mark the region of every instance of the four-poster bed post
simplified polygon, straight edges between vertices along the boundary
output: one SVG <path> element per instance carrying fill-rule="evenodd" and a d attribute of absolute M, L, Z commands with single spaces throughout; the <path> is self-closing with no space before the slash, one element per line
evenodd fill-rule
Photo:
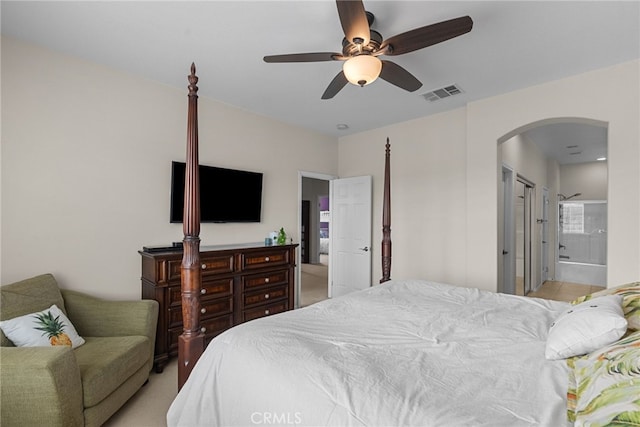
<path fill-rule="evenodd" d="M 178 369 L 178 388 L 182 388 L 195 364 L 204 350 L 204 335 L 200 329 L 200 296 L 201 282 L 200 247 L 200 237 L 199 162 L 198 155 L 197 85 L 198 79 L 195 73 L 195 64 L 191 64 L 191 73 L 188 77 L 189 84 L 187 130 L 187 146 L 186 161 L 183 226 L 184 237 L 183 242 L 183 255 L 181 267 L 181 284 L 183 327 L 183 333 L 179 336 L 178 343 L 179 364 Z"/>
<path fill-rule="evenodd" d="M 200 204 L 198 144 L 197 87 L 198 78 L 195 74 L 195 64 L 191 64 L 191 73 L 188 77 L 189 82 L 187 132 L 187 144 L 183 225 L 183 255 L 181 267 L 181 291 L 183 326 L 183 332 L 178 339 L 178 387 L 181 389 L 204 350 L 205 336 L 200 327 L 200 298 L 202 286 L 202 270 L 200 254 Z M 390 143 L 387 137 L 385 156 L 383 210 L 382 277 L 380 283 L 390 280 L 391 266 L 391 238 L 390 189 Z"/>
<path fill-rule="evenodd" d="M 385 149 L 384 187 L 382 223 L 383 223 L 382 231 L 383 235 L 381 256 L 382 262 L 382 277 L 379 283 L 382 283 L 390 280 L 391 266 L 392 243 L 391 240 L 391 220 L 390 197 L 390 147 L 389 138 L 387 138 Z"/>

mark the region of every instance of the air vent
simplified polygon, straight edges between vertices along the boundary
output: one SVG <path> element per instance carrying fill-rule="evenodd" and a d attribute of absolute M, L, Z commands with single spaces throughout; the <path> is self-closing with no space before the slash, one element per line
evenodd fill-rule
<path fill-rule="evenodd" d="M 458 85 L 453 84 L 445 87 L 433 90 L 422 95 L 425 99 L 430 102 L 434 102 L 446 98 L 463 93 L 462 89 Z"/>

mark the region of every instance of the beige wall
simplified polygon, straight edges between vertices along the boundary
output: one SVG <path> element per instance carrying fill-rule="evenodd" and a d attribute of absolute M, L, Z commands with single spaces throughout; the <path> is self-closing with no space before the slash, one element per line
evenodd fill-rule
<path fill-rule="evenodd" d="M 393 259 L 392 278 L 418 277 L 492 290 L 497 288 L 498 181 L 500 177 L 498 142 L 513 131 L 538 121 L 556 118 L 576 118 L 606 122 L 608 126 L 609 203 L 608 286 L 638 280 L 640 276 L 640 155 L 639 60 L 470 103 L 466 108 L 341 138 L 339 149 L 339 175 L 344 176 L 369 174 L 374 176 L 374 224 L 380 224 L 383 149 L 385 138 L 390 136 L 392 144 L 392 219 Z M 381 240 L 381 227 L 373 227 L 373 243 Z M 373 278 L 380 277 L 381 266 L 374 264 Z M 557 170 L 550 170 L 549 180 L 557 183 Z"/>
<path fill-rule="evenodd" d="M 393 278 L 420 277 L 495 291 L 497 280 L 497 226 L 498 140 L 512 131 L 533 122 L 556 117 L 576 117 L 605 121 L 609 127 L 609 286 L 640 279 L 640 196 L 639 61 L 635 61 L 471 103 L 467 107 L 334 140 L 200 97 L 200 163 L 262 171 L 265 175 L 263 222 L 259 224 L 202 224 L 202 245 L 262 240 L 269 231 L 283 226 L 297 242 L 297 212 L 298 170 L 341 176 L 372 175 L 374 179 L 373 236 L 374 282 L 381 276 L 380 262 L 382 177 L 385 137 L 392 138 L 392 198 Z M 49 270 L 57 275 L 63 286 L 123 299 L 140 296 L 138 251 L 143 245 L 168 243 L 182 238 L 182 226 L 168 223 L 170 161 L 184 159 L 186 128 L 186 89 L 179 90 L 39 48 L 2 39 L 2 208 L 1 283 L 6 283 Z M 286 161 L 264 162 L 275 155 Z M 204 75 L 199 85 L 208 84 Z"/>
<path fill-rule="evenodd" d="M 465 284 L 466 262 L 466 175 L 467 161 L 465 153 L 466 145 L 465 109 L 458 109 L 453 111 L 426 117 L 351 136 L 341 138 L 339 148 L 339 173 L 341 177 L 363 175 L 373 175 L 373 234 L 372 238 L 373 278 L 375 284 L 381 278 L 380 247 L 382 236 L 382 220 L 381 216 L 384 157 L 384 146 L 389 136 L 391 144 L 391 175 L 392 223 L 391 228 L 393 246 L 392 265 L 392 279 L 423 278 L 457 284 Z"/>
<path fill-rule="evenodd" d="M 2 39 L 2 256 L 1 283 L 7 283 L 45 272 L 54 272 L 62 286 L 120 299 L 140 297 L 140 259 L 137 251 L 145 245 L 160 245 L 182 240 L 182 225 L 169 223 L 170 162 L 185 159 L 188 64 L 177 64 L 177 73 L 185 74 L 185 89 L 176 89 L 70 57 L 7 39 Z M 263 241 L 268 232 L 282 227 L 297 241 L 297 218 L 298 170 L 310 170 L 333 175 L 337 172 L 337 143 L 335 139 L 293 127 L 201 97 L 199 101 L 200 163 L 263 172 L 264 181 L 262 222 L 255 224 L 203 224 L 201 230 L 202 245 Z M 200 75 L 200 87 L 216 83 Z"/>
<path fill-rule="evenodd" d="M 562 165 L 560 168 L 560 193 L 569 196 L 578 193 L 582 193 L 571 200 L 607 200 L 607 179 L 608 171 L 607 162 L 601 161 L 599 162 L 591 162 L 587 163 Z"/>

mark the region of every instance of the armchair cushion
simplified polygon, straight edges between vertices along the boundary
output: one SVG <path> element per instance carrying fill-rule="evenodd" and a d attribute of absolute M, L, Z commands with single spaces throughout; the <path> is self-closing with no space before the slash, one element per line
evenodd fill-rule
<path fill-rule="evenodd" d="M 79 292 L 71 290 L 62 290 L 69 318 L 74 324 L 79 334 L 84 337 L 135 336 L 147 336 L 150 342 L 148 362 L 149 370 L 152 368 L 154 356 L 156 328 L 158 313 L 158 303 L 154 300 L 124 301 L 110 301 L 98 298 Z"/>
<path fill-rule="evenodd" d="M 80 336 L 117 336 L 144 335 L 155 338 L 155 321 L 151 321 L 157 317 L 157 303 L 153 300 L 121 301 L 114 301 L 97 298 L 77 291 L 62 289 L 62 294 L 64 298 L 67 313 L 69 318 L 74 324 Z M 148 329 L 153 325 L 153 330 Z"/>
<path fill-rule="evenodd" d="M 128 336 L 124 337 L 86 337 L 86 344 L 74 351 L 80 369 L 85 407 L 90 407 L 99 403 L 124 383 L 130 377 L 146 364 L 149 357 L 149 339 L 144 336 Z"/>

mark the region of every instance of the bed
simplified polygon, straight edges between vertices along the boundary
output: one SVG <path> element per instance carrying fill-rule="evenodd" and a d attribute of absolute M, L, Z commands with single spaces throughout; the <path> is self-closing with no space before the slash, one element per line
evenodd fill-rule
<path fill-rule="evenodd" d="M 169 411 L 168 426 L 247 426 L 270 417 L 279 417 L 282 425 L 292 420 L 299 425 L 327 426 L 346 425 L 513 426 L 517 425 L 556 426 L 566 424 L 567 365 L 563 361 L 547 362 L 544 357 L 545 339 L 549 324 L 569 304 L 558 302 L 522 298 L 422 281 L 390 281 L 372 288 L 290 312 L 243 324 L 222 334 L 211 342 Z M 531 322 L 521 322 L 524 316 L 530 317 Z"/>
<path fill-rule="evenodd" d="M 381 261 L 383 276 L 379 285 L 307 307 L 240 324 L 215 337 L 204 351 L 198 326 L 199 276 L 187 268 L 199 259 L 195 250 L 184 253 L 182 276 L 184 332 L 179 341 L 179 392 L 167 413 L 168 426 L 333 425 L 502 426 L 607 425 L 616 421 L 621 425 L 640 425 L 640 283 L 612 289 L 570 303 L 515 296 L 421 280 L 391 280 L 390 144 L 386 140 Z M 185 244 L 197 244 L 198 219 L 185 220 Z M 192 136 L 197 123 L 190 96 L 188 134 Z M 193 153 L 194 136 L 188 138 L 188 152 Z M 191 81 L 197 81 L 193 65 Z"/>
<path fill-rule="evenodd" d="M 329 253 L 329 238 L 327 237 L 322 237 L 322 235 L 321 234 L 320 241 L 320 246 L 319 253 L 328 255 Z"/>

